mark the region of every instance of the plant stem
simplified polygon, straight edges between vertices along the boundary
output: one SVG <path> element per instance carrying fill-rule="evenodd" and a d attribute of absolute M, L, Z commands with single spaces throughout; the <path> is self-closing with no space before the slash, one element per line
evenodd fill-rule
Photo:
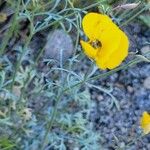
<path fill-rule="evenodd" d="M 128 63 L 127 64 L 114 69 L 102 74 L 94 76 L 90 78 L 88 78 L 84 80 L 80 81 L 77 83 L 71 86 L 66 88 L 65 90 L 64 88 L 64 92 L 66 92 L 73 88 L 78 86 L 88 81 L 94 80 L 98 80 L 96 79 L 107 77 L 113 74 L 114 73 L 118 72 L 118 71 L 127 69 L 129 66 L 131 67 L 136 64 L 142 61 L 143 60 L 140 60 L 136 58 L 136 59 L 133 60 Z"/>
<path fill-rule="evenodd" d="M 17 24 L 17 18 L 19 13 L 20 3 L 21 5 L 21 0 L 19 0 L 17 3 L 17 7 L 13 18 L 12 21 L 11 25 L 12 24 L 10 27 L 3 40 L 2 45 L 0 49 L 0 55 L 2 55 L 3 54 L 6 47 L 9 41 L 9 40 L 12 36 Z"/>
<path fill-rule="evenodd" d="M 94 7 L 102 3 L 103 1 L 99 2 L 98 2 L 84 8 L 80 10 L 76 11 L 74 11 L 74 12 L 62 17 L 61 18 L 57 20 L 52 22 L 53 23 L 48 24 L 45 26 L 38 29 L 36 29 L 35 33 L 36 31 L 36 33 L 41 31 L 42 30 L 43 30 L 49 27 L 54 25 L 60 21 L 64 20 L 62 19 L 66 19 L 66 18 L 71 16 L 75 14 L 80 11 L 82 12 Z"/>
<path fill-rule="evenodd" d="M 47 140 L 49 131 L 51 130 L 54 120 L 57 114 L 57 109 L 59 102 L 61 99 L 63 93 L 61 93 L 57 96 L 56 101 L 56 103 L 54 107 L 54 109 L 52 113 L 52 116 L 49 122 L 48 121 L 48 125 L 46 133 L 43 139 L 42 145 L 41 146 L 41 150 L 45 150 L 44 149 L 46 145 Z"/>
<path fill-rule="evenodd" d="M 134 15 L 131 17 L 126 21 L 119 26 L 121 27 L 128 24 L 128 23 L 138 16 L 143 12 L 149 8 L 150 8 L 150 5 L 148 5 L 146 6 Z"/>
<path fill-rule="evenodd" d="M 16 66 L 15 69 L 12 79 L 11 88 L 10 86 L 10 91 L 12 91 L 15 80 L 16 75 L 18 70 L 21 63 L 22 58 L 26 51 L 27 47 L 29 44 L 32 38 L 32 34 L 30 34 L 26 43 L 23 49 L 22 48 L 22 52 L 20 56 L 18 61 L 17 62 L 15 66 Z"/>
<path fill-rule="evenodd" d="M 27 49 L 27 47 L 29 44 L 31 40 L 33 35 L 31 31 L 29 36 L 30 37 L 28 37 L 25 45 L 22 50 L 22 52 L 20 56 L 18 61 L 17 62 L 15 66 L 15 69 L 12 77 L 12 81 L 10 86 L 10 90 L 12 93 L 13 89 L 13 88 L 15 81 L 16 76 L 18 71 L 21 64 L 22 58 L 24 55 Z M 11 104 L 9 101 L 9 116 L 11 112 Z"/>

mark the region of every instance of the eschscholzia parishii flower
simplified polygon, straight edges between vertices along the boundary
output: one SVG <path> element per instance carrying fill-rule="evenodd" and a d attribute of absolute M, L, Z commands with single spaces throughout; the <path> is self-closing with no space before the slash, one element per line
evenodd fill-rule
<path fill-rule="evenodd" d="M 106 15 L 95 13 L 89 13 L 85 15 L 82 21 L 83 30 L 85 34 L 89 39 L 90 40 L 86 42 L 82 40 L 80 42 L 85 54 L 90 58 L 93 59 L 99 68 L 104 70 L 105 69 L 113 69 L 121 64 L 123 60 L 127 57 L 128 53 L 129 41 L 127 36 L 116 24 L 112 22 L 111 18 L 110 18 Z"/>
<path fill-rule="evenodd" d="M 150 114 L 147 112 L 143 112 L 143 114 L 141 118 L 141 127 L 143 130 L 144 134 L 146 134 L 150 133 Z"/>

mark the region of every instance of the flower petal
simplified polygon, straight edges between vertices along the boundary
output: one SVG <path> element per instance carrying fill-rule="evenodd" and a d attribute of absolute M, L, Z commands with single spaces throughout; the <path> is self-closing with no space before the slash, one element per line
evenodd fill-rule
<path fill-rule="evenodd" d="M 120 34 L 121 40 L 119 44 L 119 47 L 115 50 L 114 51 L 107 62 L 106 65 L 108 69 L 113 69 L 121 64 L 123 60 L 127 57 L 128 53 L 129 43 L 128 38 L 125 33 L 124 34 L 121 30 Z"/>
<path fill-rule="evenodd" d="M 95 49 L 87 42 L 81 40 L 80 42 L 84 51 L 85 54 L 89 57 L 94 59 L 95 58 L 97 53 L 97 49 Z"/>
<path fill-rule="evenodd" d="M 106 68 L 106 64 L 109 61 L 110 57 L 116 50 L 119 46 L 121 39 L 120 33 L 120 29 L 115 27 L 111 27 L 113 28 L 107 29 L 103 32 L 99 38 L 100 42 L 101 40 L 102 46 L 100 52 L 99 51 L 98 56 L 96 60 L 98 61 L 99 66 L 104 66 L 105 66 L 104 68 Z M 103 67 L 102 68 L 100 67 L 102 69 Z"/>
<path fill-rule="evenodd" d="M 150 133 L 150 115 L 146 112 L 144 112 L 141 119 L 141 126 L 143 130 L 144 134 L 146 134 Z"/>
<path fill-rule="evenodd" d="M 142 117 L 141 120 L 141 126 L 143 129 L 145 134 L 149 133 L 150 131 L 150 115 L 146 112 L 144 112 Z"/>
<path fill-rule="evenodd" d="M 109 23 L 110 25 L 111 19 L 106 15 L 104 15 L 96 13 L 89 13 L 85 15 L 82 21 L 82 23 L 83 29 L 87 37 L 92 40 L 97 38 L 101 32 L 107 28 L 109 28 Z"/>

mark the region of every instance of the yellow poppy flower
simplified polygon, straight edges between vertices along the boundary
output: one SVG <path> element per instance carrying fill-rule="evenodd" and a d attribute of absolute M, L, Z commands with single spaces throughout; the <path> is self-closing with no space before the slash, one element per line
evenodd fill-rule
<path fill-rule="evenodd" d="M 99 68 L 104 69 L 112 69 L 120 65 L 125 58 L 127 57 L 128 53 L 129 42 L 128 38 L 124 32 L 115 24 L 114 24 L 110 18 L 106 15 L 95 13 L 88 13 L 83 19 L 82 23 L 83 29 L 86 35 L 89 39 L 88 43 L 82 40 L 80 42 L 83 49 L 85 53 L 88 57 L 93 59 L 96 63 Z"/>
<path fill-rule="evenodd" d="M 143 114 L 141 120 L 141 127 L 143 130 L 144 134 L 146 134 L 150 133 L 150 114 L 146 113 L 148 112 L 143 112 Z"/>

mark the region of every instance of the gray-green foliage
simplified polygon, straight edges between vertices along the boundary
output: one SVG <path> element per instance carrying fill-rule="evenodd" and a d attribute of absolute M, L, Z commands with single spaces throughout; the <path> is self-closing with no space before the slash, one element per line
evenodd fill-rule
<path fill-rule="evenodd" d="M 149 28 L 150 26 L 150 15 L 148 14 L 144 14 L 146 15 L 140 15 L 139 17 L 142 22 L 143 20 L 143 24 L 144 22 Z"/>
<path fill-rule="evenodd" d="M 102 9 L 102 13 L 108 11 L 101 5 L 101 1 L 89 3 L 88 6 L 80 6 L 80 2 L 76 2 L 78 7 L 73 6 L 73 0 L 52 0 L 47 2 L 38 0 L 23 0 L 13 1 L 9 0 L 7 5 L 14 11 L 14 17 L 11 25 L 1 44 L 0 53 L 1 53 L 0 64 L 0 149 L 23 150 L 48 150 L 52 149 L 65 150 L 69 149 L 98 150 L 102 147 L 100 143 L 101 138 L 100 133 L 94 130 L 94 125 L 92 121 L 90 121 L 90 113 L 95 104 L 91 99 L 89 88 L 95 88 L 109 95 L 113 99 L 112 103 L 114 103 L 118 106 L 117 100 L 111 95 L 112 90 L 93 85 L 90 81 L 109 76 L 115 72 L 133 65 L 144 60 L 142 58 L 135 59 L 125 65 L 110 71 L 94 76 L 97 69 L 91 65 L 92 70 L 88 69 L 86 74 L 81 71 L 78 66 L 82 65 L 83 58 L 83 54 L 79 45 L 79 35 L 83 36 L 81 25 L 82 15 L 91 9 L 98 6 Z M 60 64 L 57 66 L 50 67 L 54 60 L 40 60 L 44 49 L 36 49 L 38 54 L 33 57 L 30 48 L 30 43 L 37 33 L 42 31 L 45 29 L 53 30 L 55 28 L 61 28 L 68 33 L 72 31 L 76 32 L 74 41 L 75 49 L 75 54 L 68 61 L 68 65 Z M 11 52 L 16 53 L 13 60 L 7 52 L 7 45 L 9 45 L 9 40 L 13 38 L 13 33 L 18 34 L 18 25 L 23 20 L 28 20 L 29 22 L 28 30 L 30 34 L 23 39 L 23 43 L 14 48 L 11 49 Z M 46 72 L 38 68 L 38 64 L 44 62 L 48 71 Z M 36 19 L 40 16 L 40 20 Z"/>

